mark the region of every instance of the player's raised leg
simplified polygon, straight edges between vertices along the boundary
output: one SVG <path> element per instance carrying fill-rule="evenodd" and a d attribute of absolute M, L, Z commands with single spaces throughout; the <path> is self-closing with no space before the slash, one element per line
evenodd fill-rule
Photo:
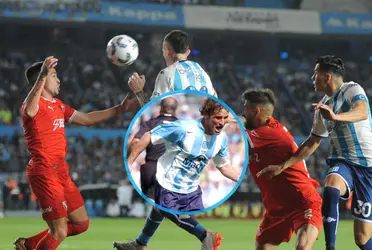
<path fill-rule="evenodd" d="M 83 198 L 77 186 L 72 181 L 70 176 L 67 176 L 61 179 L 66 179 L 65 184 L 65 190 L 66 204 L 68 215 L 68 237 L 78 235 L 88 230 L 89 226 L 89 217 L 88 217 Z"/>
<path fill-rule="evenodd" d="M 347 199 L 350 194 L 349 188 L 352 189 L 353 187 L 353 181 L 352 176 L 348 167 L 344 164 L 340 162 L 332 162 L 329 169 L 328 174 L 325 181 L 325 186 L 323 194 L 323 202 L 322 209 L 324 234 L 325 234 L 326 249 L 329 250 L 335 249 L 337 228 L 339 220 L 339 199 L 343 197 Z"/>
<path fill-rule="evenodd" d="M 32 188 L 39 201 L 42 210 L 43 218 L 47 223 L 49 227 L 43 231 L 29 238 L 19 238 L 14 243 L 15 249 L 20 250 L 37 249 L 37 247 L 40 243 L 49 233 L 60 242 L 67 237 L 80 234 L 86 231 L 89 226 L 89 219 L 86 212 L 83 199 L 76 185 L 71 181 L 70 177 L 64 177 L 65 187 L 59 182 L 56 176 L 42 177 L 44 176 L 32 176 L 34 177 L 29 177 Z M 48 192 L 46 188 L 50 189 Z M 53 219 L 56 217 L 61 217 L 59 218 Z"/>
<path fill-rule="evenodd" d="M 84 205 L 79 208 L 68 214 L 68 237 L 78 235 L 88 230 L 89 226 L 89 218 L 87 214 L 87 212 Z"/>
<path fill-rule="evenodd" d="M 67 237 L 68 237 L 80 234 L 88 230 L 89 224 L 89 219 L 86 212 L 85 207 L 81 207 L 68 215 L 67 226 Z M 50 228 L 48 228 L 43 231 L 35 235 L 28 238 L 19 238 L 14 242 L 15 250 L 22 250 L 35 249 L 37 245 L 44 237 L 49 232 Z"/>
<path fill-rule="evenodd" d="M 59 183 L 58 177 L 54 175 L 47 176 L 39 175 L 29 176 L 30 185 L 32 190 L 38 199 L 42 214 L 43 219 L 47 222 L 49 230 L 38 242 L 35 241 L 31 242 L 26 239 L 25 245 L 26 249 L 32 249 L 41 250 L 46 249 L 51 250 L 56 249 L 59 245 L 67 236 L 67 211 L 63 184 Z M 37 235 L 41 235 L 43 232 Z"/>
<path fill-rule="evenodd" d="M 296 250 L 311 250 L 319 234 L 319 231 L 317 227 L 311 224 L 305 224 L 297 231 Z"/>

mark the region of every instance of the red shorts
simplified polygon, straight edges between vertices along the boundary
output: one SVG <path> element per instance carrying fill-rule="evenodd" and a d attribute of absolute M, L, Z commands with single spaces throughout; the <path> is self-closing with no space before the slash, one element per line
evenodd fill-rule
<path fill-rule="evenodd" d="M 281 216 L 271 216 L 266 212 L 263 219 L 260 224 L 256 236 L 256 241 L 261 244 L 271 243 L 272 244 L 279 244 L 283 242 L 290 242 L 293 232 L 297 232 L 303 225 L 307 224 L 311 224 L 315 226 L 318 230 L 320 232 L 322 228 L 322 216 L 321 209 L 322 203 L 320 200 L 319 202 L 315 202 L 309 206 L 304 208 L 295 210 L 287 215 Z"/>
<path fill-rule="evenodd" d="M 30 184 L 31 190 L 35 195 L 39 204 L 42 214 L 43 220 L 51 220 L 59 218 L 67 217 L 68 214 L 83 206 L 84 206 L 84 201 L 78 188 L 72 181 L 70 175 L 60 175 L 56 173 L 52 175 L 29 175 L 28 177 Z"/>

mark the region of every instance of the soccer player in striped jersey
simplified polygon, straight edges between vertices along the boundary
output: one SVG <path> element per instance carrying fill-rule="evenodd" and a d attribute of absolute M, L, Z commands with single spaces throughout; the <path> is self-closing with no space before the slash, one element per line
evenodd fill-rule
<path fill-rule="evenodd" d="M 330 137 L 330 152 L 327 161 L 329 168 L 325 183 L 322 211 L 326 245 L 326 250 L 335 250 L 336 234 L 339 217 L 338 207 L 340 198 L 347 199 L 354 190 L 352 201 L 352 213 L 354 217 L 354 237 L 356 245 L 363 250 L 372 250 L 372 242 L 371 238 L 372 226 L 372 121 L 369 102 L 364 90 L 357 82 L 344 82 L 345 68 L 342 60 L 334 56 L 323 56 L 317 59 L 313 77 L 316 92 L 321 92 L 326 94 L 319 103 L 315 104 L 315 115 L 311 135 L 289 159 L 283 165 L 270 166 L 264 169 L 261 174 L 267 172 L 274 176 L 312 154 L 320 145 L 322 138 Z"/>
<path fill-rule="evenodd" d="M 144 134 L 140 141 L 136 144 L 128 158 L 128 164 L 131 165 L 140 153 L 151 143 L 155 145 L 162 143 L 166 143 L 166 152 L 158 159 L 155 189 L 155 203 L 165 208 L 185 212 L 203 210 L 202 193 L 199 183 L 199 179 L 202 172 L 210 160 L 213 160 L 218 170 L 226 177 L 236 182 L 239 180 L 239 173 L 230 165 L 230 161 L 228 153 L 228 139 L 223 129 L 228 120 L 229 112 L 221 105 L 217 102 L 211 99 L 207 99 L 202 106 L 201 111 L 203 118 L 198 120 L 176 121 L 172 123 L 160 125 L 148 132 Z M 151 212 L 146 222 L 142 232 L 136 240 L 123 243 L 114 242 L 114 247 L 120 250 L 130 250 L 132 249 L 141 250 L 145 249 L 156 230 L 165 217 L 169 219 L 177 225 L 199 239 L 202 243 L 202 250 L 216 250 L 220 244 L 221 236 L 217 233 L 209 232 L 190 216 L 172 214 L 155 208 Z"/>
<path fill-rule="evenodd" d="M 217 96 L 216 92 L 212 84 L 210 77 L 198 63 L 188 60 L 187 59 L 190 53 L 190 48 L 187 33 L 180 30 L 173 30 L 165 36 L 162 49 L 164 58 L 166 62 L 167 66 L 165 69 L 161 70 L 156 79 L 153 93 L 150 99 L 148 94 L 144 92 L 145 76 L 134 73 L 129 79 L 128 83 L 133 92 L 134 92 L 142 105 L 149 101 L 148 100 L 160 95 L 168 92 L 187 89 L 190 90 L 195 90 L 207 93 L 211 95 Z"/>

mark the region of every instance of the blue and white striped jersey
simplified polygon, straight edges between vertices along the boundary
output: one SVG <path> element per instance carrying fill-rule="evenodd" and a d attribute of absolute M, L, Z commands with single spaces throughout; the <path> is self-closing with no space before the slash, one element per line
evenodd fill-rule
<path fill-rule="evenodd" d="M 166 152 L 158 159 L 156 179 L 160 185 L 164 188 L 174 192 L 186 194 L 197 190 L 201 173 L 212 158 L 217 168 L 221 168 L 230 164 L 228 149 L 228 138 L 224 130 L 218 135 L 207 135 L 201 123 L 201 119 L 198 120 L 179 120 L 169 124 L 163 124 L 151 130 L 151 140 L 152 144 L 166 143 Z"/>
<path fill-rule="evenodd" d="M 329 159 L 342 159 L 364 167 L 372 167 L 372 125 L 371 112 L 369 106 L 369 101 L 363 88 L 358 83 L 352 82 L 346 82 L 330 97 L 326 95 L 320 102 L 327 105 L 332 109 L 335 114 L 351 111 L 354 103 L 361 100 L 367 102 L 368 106 L 368 119 L 354 123 L 338 122 L 326 120 L 321 115 L 319 111 L 316 110 L 312 129 L 312 133 L 318 136 L 325 137 L 330 136 L 330 150 Z"/>
<path fill-rule="evenodd" d="M 155 98 L 155 97 L 168 92 L 182 90 L 186 89 L 191 90 L 196 90 L 208 93 L 217 97 L 214 87 L 209 76 L 199 64 L 195 62 L 187 60 L 178 61 L 167 67 L 161 71 L 157 76 L 153 93 L 151 99 Z"/>

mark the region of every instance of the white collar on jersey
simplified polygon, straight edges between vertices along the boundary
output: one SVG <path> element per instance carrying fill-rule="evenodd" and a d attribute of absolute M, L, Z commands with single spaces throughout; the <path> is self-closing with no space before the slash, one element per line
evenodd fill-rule
<path fill-rule="evenodd" d="M 54 103 L 57 101 L 53 98 L 52 100 L 50 100 L 48 99 L 42 96 L 40 97 L 47 101 Z"/>

